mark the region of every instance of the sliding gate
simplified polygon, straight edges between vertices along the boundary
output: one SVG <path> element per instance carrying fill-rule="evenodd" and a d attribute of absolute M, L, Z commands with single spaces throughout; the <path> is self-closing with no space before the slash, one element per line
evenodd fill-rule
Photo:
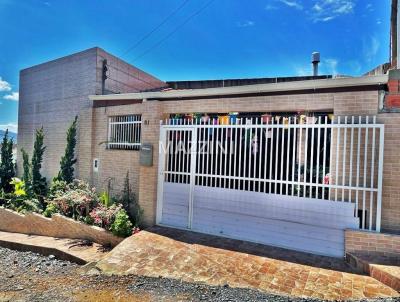
<path fill-rule="evenodd" d="M 376 123 L 375 117 L 340 117 L 333 121 L 326 117 L 251 119 L 232 118 L 221 122 L 216 119 L 202 120 L 167 120 L 161 124 L 160 141 L 157 219 L 158 224 L 278 246 L 325 255 L 342 257 L 344 252 L 344 228 L 356 228 L 380 231 L 384 126 Z"/>

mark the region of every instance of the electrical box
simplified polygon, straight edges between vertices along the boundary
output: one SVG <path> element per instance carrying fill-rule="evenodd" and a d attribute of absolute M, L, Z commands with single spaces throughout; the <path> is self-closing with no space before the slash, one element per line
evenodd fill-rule
<path fill-rule="evenodd" d="M 93 170 L 94 172 L 98 172 L 99 166 L 99 161 L 96 157 L 93 161 Z"/>
<path fill-rule="evenodd" d="M 140 165 L 143 166 L 152 166 L 153 164 L 153 145 L 148 143 L 143 143 L 140 150 Z"/>

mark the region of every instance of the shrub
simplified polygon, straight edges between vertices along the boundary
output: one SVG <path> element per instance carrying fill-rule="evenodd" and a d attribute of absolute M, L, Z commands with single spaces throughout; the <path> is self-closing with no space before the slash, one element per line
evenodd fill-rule
<path fill-rule="evenodd" d="M 62 195 L 69 190 L 70 187 L 65 181 L 54 179 L 49 189 L 48 196 L 47 200 L 51 200 L 61 196 Z"/>
<path fill-rule="evenodd" d="M 25 188 L 25 183 L 24 181 L 19 179 L 20 178 L 13 178 L 10 184 L 14 186 L 14 189 L 13 194 L 18 197 L 28 196 L 27 195 Z"/>
<path fill-rule="evenodd" d="M 110 230 L 110 228 L 114 221 L 117 213 L 122 209 L 122 205 L 117 205 L 115 204 L 109 207 L 104 206 L 103 204 L 100 204 L 90 212 L 90 216 L 93 220 L 93 224 L 106 229 L 106 230 Z"/>
<path fill-rule="evenodd" d="M 7 129 L 4 136 L 1 144 L 0 155 L 0 190 L 2 190 L 6 193 L 10 193 L 13 189 L 10 183 L 12 179 L 15 175 L 15 165 L 13 161 L 13 155 L 12 150 L 14 145 L 13 140 L 8 138 L 8 129 Z"/>
<path fill-rule="evenodd" d="M 74 180 L 72 183 L 65 186 L 64 187 L 65 183 L 61 182 L 54 184 L 52 193 L 53 197 L 48 199 L 47 202 L 55 204 L 58 211 L 64 216 L 71 217 L 76 220 L 85 221 L 85 219 L 89 214 L 98 204 L 98 197 L 94 189 L 90 188 L 88 184 L 82 181 L 78 180 Z"/>
<path fill-rule="evenodd" d="M 132 191 L 130 186 L 129 173 L 128 171 L 127 173 L 124 181 L 124 185 L 122 193 L 119 199 L 123 207 L 128 215 L 130 219 L 133 223 L 135 227 L 139 227 L 140 226 L 142 221 L 143 211 L 140 207 L 139 203 L 138 203 L 134 193 Z"/>
<path fill-rule="evenodd" d="M 114 204 L 114 201 L 107 192 L 106 193 L 105 191 L 100 194 L 99 200 L 104 206 L 108 208 L 109 207 L 113 204 Z"/>
<path fill-rule="evenodd" d="M 31 164 L 29 160 L 29 156 L 27 152 L 23 149 L 21 149 L 21 151 L 23 159 L 23 175 L 22 180 L 24 181 L 26 190 L 28 195 L 33 195 L 31 183 L 32 182 L 31 169 Z"/>
<path fill-rule="evenodd" d="M 117 212 L 114 222 L 111 225 L 110 229 L 114 235 L 122 237 L 127 237 L 131 235 L 132 233 L 132 226 L 133 226 L 129 219 L 129 217 L 124 209 L 122 209 Z"/>
<path fill-rule="evenodd" d="M 15 211 L 24 213 L 29 212 L 35 212 L 40 213 L 42 209 L 41 208 L 41 203 L 36 199 L 31 197 L 26 193 L 24 181 L 17 178 L 13 178 L 10 184 L 14 186 L 14 191 L 10 194 L 7 195 L 4 204 L 5 207 Z"/>
<path fill-rule="evenodd" d="M 47 190 L 47 185 L 46 178 L 42 176 L 40 171 L 42 166 L 43 156 L 44 152 L 46 148 L 43 144 L 44 142 L 44 133 L 43 128 L 36 130 L 36 135 L 33 150 L 31 165 L 32 189 L 33 193 L 41 200 L 46 196 Z"/>
<path fill-rule="evenodd" d="M 44 212 L 43 213 L 44 216 L 49 218 L 53 216 L 53 214 L 58 213 L 58 209 L 56 205 L 53 203 L 49 203 L 46 208 Z"/>

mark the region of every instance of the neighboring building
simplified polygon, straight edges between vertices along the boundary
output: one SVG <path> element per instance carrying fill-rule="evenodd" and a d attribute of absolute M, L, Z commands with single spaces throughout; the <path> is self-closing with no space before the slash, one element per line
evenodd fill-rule
<path fill-rule="evenodd" d="M 398 106 L 400 77 L 396 70 L 384 75 L 350 78 L 333 78 L 329 76 L 198 81 L 163 82 L 96 48 L 24 70 L 21 74 L 18 144 L 31 152 L 35 129 L 44 125 L 47 147 L 43 171 L 49 180 L 56 175 L 65 143 L 65 131 L 75 115 L 79 116 L 78 158 L 76 176 L 88 181 L 100 190 L 111 188 L 113 194 L 120 193 L 127 171 L 144 214 L 146 225 L 158 224 L 253 241 L 334 256 L 342 256 L 344 251 L 344 230 L 348 228 L 381 231 L 400 232 L 400 187 L 396 184 L 400 167 L 399 142 L 400 114 L 396 113 Z M 103 58 L 107 59 L 108 76 L 102 88 Z"/>
<path fill-rule="evenodd" d="M 122 93 L 149 90 L 166 86 L 165 83 L 96 47 L 68 56 L 25 69 L 20 72 L 20 87 L 18 133 L 18 140 L 19 144 L 18 157 L 21 158 L 20 148 L 24 149 L 31 154 L 36 129 L 43 126 L 45 130 L 46 160 L 43 165 L 43 173 L 49 181 L 57 174 L 60 160 L 65 148 L 66 130 L 76 115 L 86 108 L 91 108 L 91 103 L 87 95 L 106 93 Z M 107 60 L 106 65 L 108 70 L 106 71 L 107 79 L 103 86 L 103 70 L 104 60 Z M 18 161 L 19 171 L 21 171 L 22 161 Z"/>

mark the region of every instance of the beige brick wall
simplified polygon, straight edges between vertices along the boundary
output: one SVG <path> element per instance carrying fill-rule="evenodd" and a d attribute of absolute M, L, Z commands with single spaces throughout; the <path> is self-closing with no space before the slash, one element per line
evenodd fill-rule
<path fill-rule="evenodd" d="M 59 172 L 59 163 L 66 147 L 66 131 L 76 115 L 82 116 L 78 121 L 78 125 L 81 129 L 78 144 L 82 141 L 77 157 L 84 147 L 91 148 L 90 141 L 91 115 L 88 111 L 92 104 L 87 96 L 101 93 L 102 60 L 107 59 L 108 70 L 105 85 L 107 91 L 118 93 L 136 92 L 142 90 L 164 87 L 165 83 L 99 48 L 95 47 L 84 51 L 25 69 L 20 72 L 20 90 L 18 130 L 18 172 L 22 174 L 22 157 L 20 149 L 24 148 L 31 156 L 36 129 L 44 126 L 45 138 L 44 143 L 46 147 L 42 169 L 42 173 L 50 181 Z M 79 170 L 82 170 L 82 178 L 91 178 L 87 165 L 87 152 L 83 152 L 76 176 L 80 177 Z"/>
<path fill-rule="evenodd" d="M 392 234 L 385 234 L 365 231 L 347 230 L 345 232 L 345 252 L 351 253 L 360 254 L 368 256 L 381 256 L 394 257 L 398 258 L 400 254 L 400 236 Z"/>
<path fill-rule="evenodd" d="M 86 162 L 79 161 L 80 173 L 92 181 L 99 188 L 104 189 L 108 178 L 114 178 L 113 190 L 116 194 L 121 187 L 126 171 L 130 171 L 135 191 L 145 212 L 145 220 L 148 225 L 155 222 L 158 158 L 159 119 L 167 117 L 171 113 L 214 112 L 227 112 L 231 111 L 250 112 L 324 111 L 332 112 L 336 115 L 376 115 L 378 111 L 378 91 L 362 91 L 358 92 L 347 92 L 248 97 L 206 99 L 204 100 L 150 101 L 139 104 L 93 108 L 92 137 L 92 143 L 80 148 L 85 150 L 86 154 L 81 156 Z M 400 195 L 396 185 L 396 177 L 399 170 L 396 164 L 400 162 L 399 157 L 395 154 L 398 142 L 396 135 L 400 126 L 400 114 L 378 114 L 378 122 L 385 123 L 386 127 L 384 181 L 383 195 L 382 226 L 384 230 L 400 231 L 400 208 L 399 199 Z M 154 144 L 153 167 L 139 167 L 139 151 L 131 151 L 106 150 L 105 145 L 98 145 L 107 139 L 107 117 L 114 115 L 123 115 L 126 114 L 142 114 L 142 120 L 148 124 L 143 124 L 142 141 Z M 100 161 L 99 174 L 91 176 L 91 161 L 97 157 Z M 87 171 L 88 164 L 86 159 L 91 157 L 90 171 Z M 83 136 L 90 135 L 89 129 Z M 92 152 L 91 156 L 86 153 Z M 91 127 L 88 122 L 87 127 Z"/>

